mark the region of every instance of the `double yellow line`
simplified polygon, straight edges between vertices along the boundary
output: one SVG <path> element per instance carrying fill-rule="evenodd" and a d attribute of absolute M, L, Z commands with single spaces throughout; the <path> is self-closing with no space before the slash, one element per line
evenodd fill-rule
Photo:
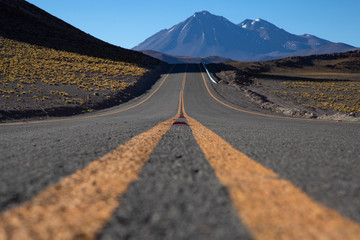
<path fill-rule="evenodd" d="M 119 198 L 127 189 L 130 183 L 137 179 L 140 171 L 163 136 L 170 128 L 172 123 L 182 112 L 187 119 L 189 123 L 195 138 L 222 184 L 228 188 L 234 206 L 242 220 L 256 239 L 357 239 L 360 235 L 360 228 L 358 224 L 344 217 L 332 210 L 319 204 L 287 180 L 281 179 L 276 173 L 253 160 L 237 150 L 220 137 L 197 121 L 186 114 L 184 100 L 184 92 L 186 77 L 185 73 L 179 97 L 178 114 L 172 118 L 157 125 L 148 131 L 141 134 L 90 164 L 86 167 L 65 178 L 22 205 L 6 211 L 0 215 L 0 240 L 5 239 L 71 239 L 75 238 L 94 239 L 109 219 L 119 204 Z"/>

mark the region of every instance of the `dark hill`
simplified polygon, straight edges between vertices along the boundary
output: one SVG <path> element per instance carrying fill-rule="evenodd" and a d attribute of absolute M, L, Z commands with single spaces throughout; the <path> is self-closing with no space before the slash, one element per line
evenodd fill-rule
<path fill-rule="evenodd" d="M 316 73 L 321 72 L 322 74 L 327 73 L 330 75 L 334 73 L 342 73 L 346 75 L 346 73 L 350 73 L 359 74 L 360 70 L 360 50 L 338 53 L 317 55 L 301 56 L 296 56 L 279 59 L 260 62 L 229 62 L 228 64 L 235 67 L 240 70 L 251 74 L 264 73 L 273 73 L 277 74 L 286 72 L 286 74 L 294 73 L 295 74 L 302 75 L 302 73 L 311 73 L 316 75 Z"/>
<path fill-rule="evenodd" d="M 206 64 L 213 63 L 221 63 L 226 62 L 233 61 L 232 59 L 219 57 L 215 56 L 203 57 L 193 57 L 175 56 L 162 53 L 151 50 L 144 50 L 143 53 L 149 56 L 151 56 L 160 60 L 164 62 L 166 62 L 170 64 L 187 64 L 206 63 Z"/>
<path fill-rule="evenodd" d="M 0 0 L 0 35 L 6 38 L 28 43 L 35 45 L 91 56 L 135 63 L 139 63 L 143 65 L 147 65 L 158 64 L 158 61 L 141 53 L 115 46 L 100 40 L 86 33 L 55 17 L 35 6 L 23 0 Z"/>

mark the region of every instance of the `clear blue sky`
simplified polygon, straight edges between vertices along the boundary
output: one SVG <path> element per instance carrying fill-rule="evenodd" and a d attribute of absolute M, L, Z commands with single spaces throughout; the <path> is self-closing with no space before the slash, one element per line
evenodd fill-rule
<path fill-rule="evenodd" d="M 31 3 L 82 30 L 96 37 L 113 44 L 130 49 L 162 29 L 169 28 L 191 16 L 195 12 L 206 10 L 216 15 L 222 16 L 237 24 L 247 18 L 251 19 L 260 18 L 266 20 L 291 33 L 298 34 L 311 34 L 335 42 L 343 42 L 360 48 L 360 0 L 237 0 L 184 0 L 180 1 L 164 0 L 27 0 Z"/>

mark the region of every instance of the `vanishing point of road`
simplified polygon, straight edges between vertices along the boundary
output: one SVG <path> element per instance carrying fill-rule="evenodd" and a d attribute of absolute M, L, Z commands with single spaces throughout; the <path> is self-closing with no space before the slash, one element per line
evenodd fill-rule
<path fill-rule="evenodd" d="M 5 239 L 360 239 L 360 125 L 352 123 L 299 119 L 264 114 L 260 110 L 237 106 L 223 98 L 215 91 L 202 66 L 198 65 L 172 65 L 147 94 L 116 107 L 91 114 L 37 121 L 0 124 L 0 240 Z"/>

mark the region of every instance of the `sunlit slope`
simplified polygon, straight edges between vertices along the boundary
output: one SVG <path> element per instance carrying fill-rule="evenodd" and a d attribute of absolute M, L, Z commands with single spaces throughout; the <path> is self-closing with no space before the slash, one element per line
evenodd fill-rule
<path fill-rule="evenodd" d="M 56 105 L 60 105 L 64 103 L 73 104 L 82 104 L 91 101 L 92 96 L 102 96 L 109 98 L 118 92 L 125 89 L 134 84 L 135 79 L 142 76 L 150 70 L 137 66 L 136 64 L 99 58 L 91 57 L 84 55 L 41 47 L 11 40 L 0 37 L 0 92 L 3 104 L 2 109 L 12 107 L 5 102 L 17 100 L 19 106 L 12 106 L 13 109 L 21 108 L 23 103 L 29 103 L 45 101 L 51 101 Z"/>

